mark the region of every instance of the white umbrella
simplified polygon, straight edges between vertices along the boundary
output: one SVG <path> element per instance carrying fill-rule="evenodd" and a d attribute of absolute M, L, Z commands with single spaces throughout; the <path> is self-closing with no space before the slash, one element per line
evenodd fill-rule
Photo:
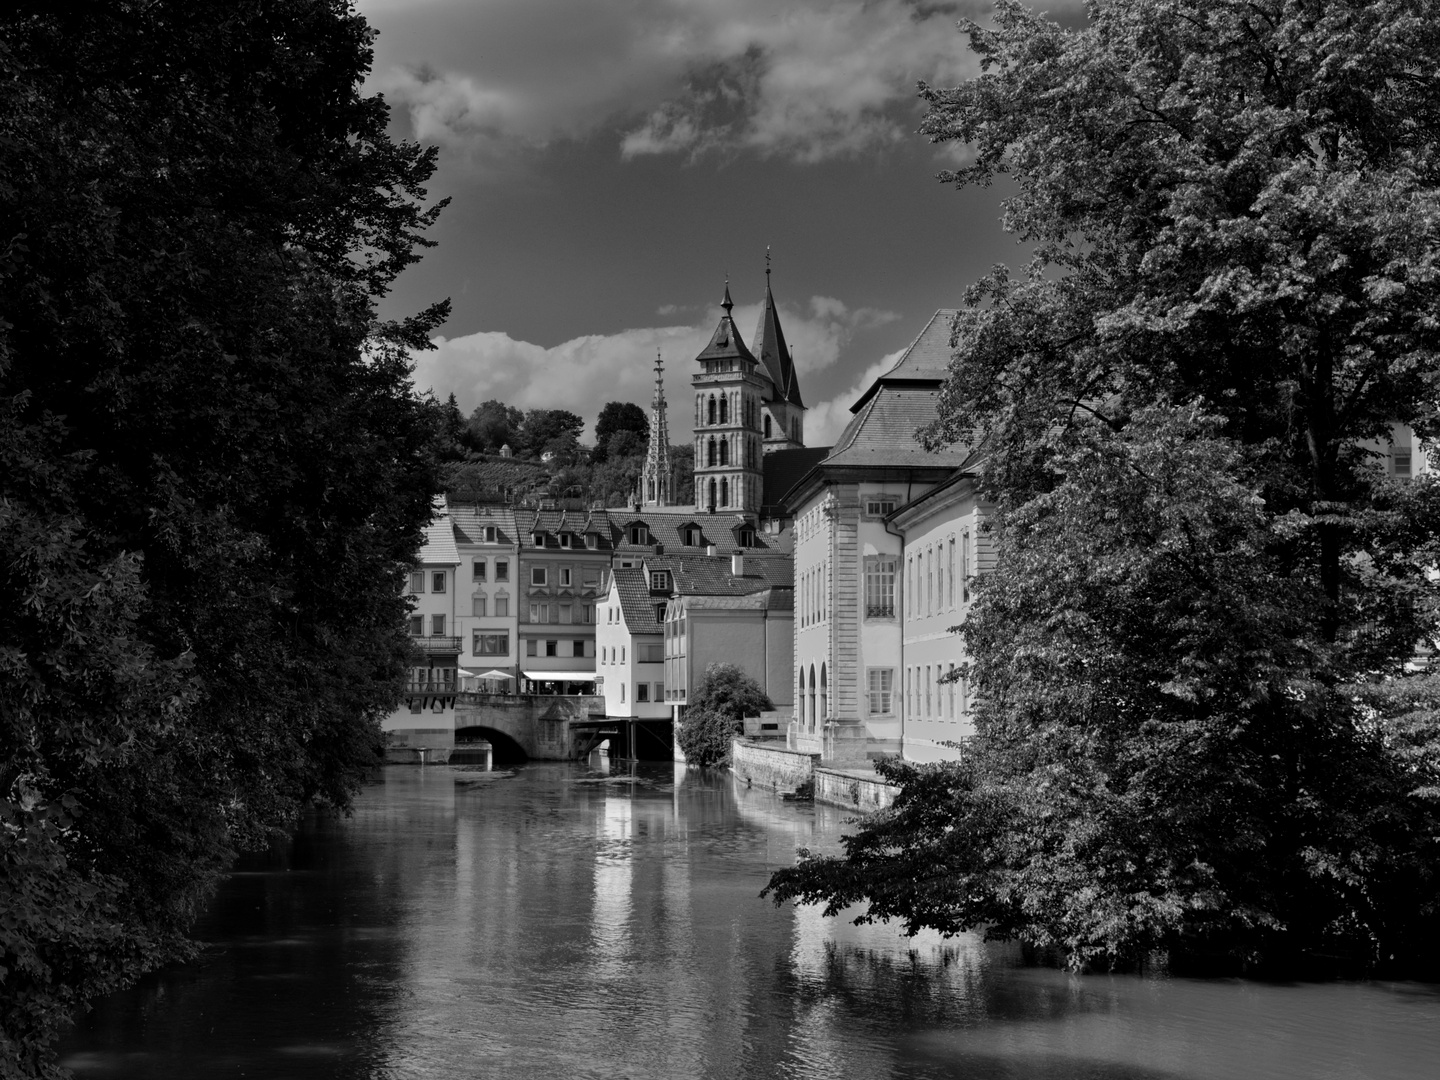
<path fill-rule="evenodd" d="M 478 676 L 479 678 L 490 679 L 513 679 L 512 675 L 504 671 L 494 669 Z"/>

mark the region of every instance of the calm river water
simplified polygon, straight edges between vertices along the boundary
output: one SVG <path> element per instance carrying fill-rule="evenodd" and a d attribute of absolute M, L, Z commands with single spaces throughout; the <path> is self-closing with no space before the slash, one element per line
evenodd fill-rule
<path fill-rule="evenodd" d="M 756 898 L 773 868 L 790 863 L 797 845 L 832 848 L 845 823 L 841 811 L 781 803 L 768 793 L 737 788 L 731 779 L 649 767 L 611 776 L 599 768 L 535 763 L 506 774 L 439 766 L 387 768 L 346 820 L 312 818 L 285 846 L 243 863 L 225 885 L 197 933 L 211 945 L 203 959 L 101 1003 L 65 1041 L 64 1062 L 85 1078 L 667 1078 L 714 1077 L 1182 1080 L 1190 1078 L 1426 1078 L 1440 1077 L 1440 984 L 1278 984 L 1072 975 L 1020 966 L 1014 949 L 972 939 L 904 938 L 888 927 L 860 927 Z"/>

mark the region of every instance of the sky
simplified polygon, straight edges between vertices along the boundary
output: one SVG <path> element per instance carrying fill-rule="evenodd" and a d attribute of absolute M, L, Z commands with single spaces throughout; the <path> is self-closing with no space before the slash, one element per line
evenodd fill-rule
<path fill-rule="evenodd" d="M 715 327 L 727 276 L 739 326 L 749 341 L 763 300 L 767 248 L 773 264 L 772 286 L 800 377 L 808 446 L 832 443 L 860 392 L 900 354 L 937 308 L 959 306 L 964 288 L 996 263 L 1018 264 L 1025 255 L 1000 225 L 1005 187 L 957 190 L 934 177 L 963 158 L 963 147 L 933 145 L 915 133 L 924 112 L 915 84 L 954 85 L 979 72 L 958 21 L 986 18 L 987 4 L 912 0 L 360 0 L 357 6 L 379 33 L 366 91 L 382 93 L 392 108 L 391 135 L 438 146 L 440 163 L 429 196 L 452 199 L 430 236 L 439 243 L 402 276 L 381 307 L 385 317 L 404 316 L 448 295 L 453 311 L 430 351 L 416 356 L 415 383 L 470 410 L 491 397 L 524 408 L 566 408 L 584 417 L 592 440 L 595 417 L 608 400 L 650 404 L 657 350 L 665 363 L 671 440 L 689 441 L 694 361 Z M 1056 18 L 1078 20 L 1078 2 L 1051 0 Z"/>

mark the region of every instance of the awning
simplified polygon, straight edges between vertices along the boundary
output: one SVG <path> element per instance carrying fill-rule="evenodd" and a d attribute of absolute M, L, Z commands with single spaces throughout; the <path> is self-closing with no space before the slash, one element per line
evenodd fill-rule
<path fill-rule="evenodd" d="M 476 677 L 483 679 L 512 679 L 515 677 L 507 672 L 496 669 L 476 675 Z"/>
<path fill-rule="evenodd" d="M 558 681 L 593 682 L 597 679 L 594 671 L 528 670 L 523 672 L 525 678 L 535 681 Z"/>

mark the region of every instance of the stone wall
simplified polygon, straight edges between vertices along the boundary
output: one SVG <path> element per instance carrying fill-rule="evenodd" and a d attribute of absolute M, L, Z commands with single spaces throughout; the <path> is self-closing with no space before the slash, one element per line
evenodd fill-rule
<path fill-rule="evenodd" d="M 737 739 L 732 744 L 732 772 L 746 784 L 784 792 L 793 792 L 811 779 L 820 756 L 796 752 L 777 746 L 763 746 Z"/>
<path fill-rule="evenodd" d="M 882 781 L 876 776 L 857 771 L 817 767 L 814 772 L 815 783 L 814 792 L 816 801 L 868 812 L 884 808 L 892 804 L 899 789 Z"/>

